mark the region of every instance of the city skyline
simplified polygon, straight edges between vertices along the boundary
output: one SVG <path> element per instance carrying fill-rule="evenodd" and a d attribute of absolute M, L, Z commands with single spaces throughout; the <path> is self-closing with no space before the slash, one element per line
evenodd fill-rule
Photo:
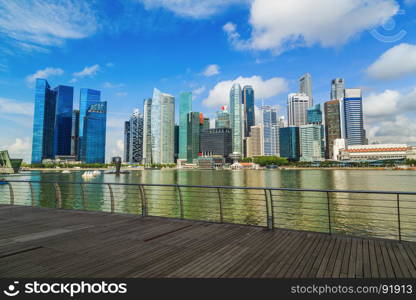
<path fill-rule="evenodd" d="M 340 35 L 349 37 L 343 41 L 332 40 L 323 33 L 315 35 L 302 29 L 321 25 L 305 19 L 298 27 L 287 26 L 292 32 L 275 31 L 282 24 L 274 23 L 265 29 L 272 33 L 273 41 L 261 41 L 255 30 L 263 25 L 256 23 L 259 16 L 253 6 L 261 4 L 276 18 L 280 16 L 278 7 L 270 6 L 264 1 L 231 1 L 229 5 L 219 5 L 217 1 L 203 5 L 203 9 L 195 10 L 196 2 L 187 1 L 192 10 L 186 10 L 186 6 L 164 4 L 156 0 L 152 6 L 148 1 L 116 1 L 112 4 L 91 4 L 77 0 L 71 11 L 63 0 L 61 11 L 49 1 L 41 1 L 45 14 L 40 13 L 39 5 L 28 8 L 23 1 L 14 5 L 0 0 L 0 7 L 8 13 L 0 18 L 0 115 L 0 128 L 8 128 L 0 138 L 0 147 L 10 149 L 12 155 L 30 160 L 33 111 L 34 78 L 45 77 L 53 87 L 62 85 L 75 87 L 73 95 L 78 95 L 81 87 L 101 90 L 103 99 L 108 102 L 107 161 L 113 156 L 123 156 L 123 126 L 135 107 L 142 109 L 143 99 L 151 97 L 153 88 L 157 87 L 179 99 L 180 91 L 192 91 L 194 96 L 192 107 L 213 120 L 221 105 L 228 104 L 229 90 L 235 81 L 242 86 L 251 85 L 255 92 L 255 105 L 280 105 L 283 113 L 288 94 L 298 92 L 299 78 L 309 72 L 313 78 L 313 102 L 320 105 L 330 100 L 331 79 L 344 78 L 346 88 L 363 88 L 364 121 L 369 141 L 416 143 L 414 123 L 416 94 L 414 81 L 411 76 L 416 69 L 412 62 L 402 62 L 416 53 L 413 37 L 416 30 L 412 18 L 415 7 L 408 1 L 377 1 L 366 8 L 372 12 L 367 23 Z M 23 13 L 42 25 L 35 35 L 17 24 Z M 47 25 L 53 26 L 47 15 L 60 15 L 61 28 L 69 28 L 71 34 L 66 36 L 61 32 L 49 32 Z M 397 41 L 384 41 L 376 38 L 373 29 L 387 38 L 404 29 L 408 33 Z M 64 17 L 69 13 L 79 12 L 76 17 L 90 17 L 84 25 L 79 25 Z M 318 1 L 315 7 L 303 6 L 313 13 L 324 13 L 322 8 L 331 5 L 328 1 Z M 340 15 L 358 18 L 364 1 L 357 1 L 354 16 L 341 11 Z M 117 28 L 111 30 L 103 21 L 108 14 Z M 382 25 L 390 18 L 396 22 L 393 31 Z M 290 40 L 291 32 L 304 38 L 303 42 Z M 128 15 L 143 20 L 140 24 L 126 17 Z M 384 5 L 384 15 L 378 15 L 379 5 Z M 171 44 L 170 52 L 161 46 L 167 43 Z M 284 46 L 285 39 L 294 45 L 288 48 Z M 74 109 L 79 109 L 75 97 Z M 179 112 L 178 100 L 174 111 Z M 283 0 L 280 5 L 291 6 Z M 400 7 L 405 13 L 398 13 Z M 292 13 L 289 8 L 287 18 Z M 243 30 L 249 28 L 248 35 Z M 19 33 L 12 37 L 11 32 Z"/>

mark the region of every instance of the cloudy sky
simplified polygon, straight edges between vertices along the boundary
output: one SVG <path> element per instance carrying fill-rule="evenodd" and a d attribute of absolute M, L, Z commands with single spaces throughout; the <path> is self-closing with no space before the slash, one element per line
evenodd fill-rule
<path fill-rule="evenodd" d="M 281 115 L 287 114 L 285 105 L 288 92 L 297 92 L 299 77 L 306 72 L 312 73 L 314 102 L 321 103 L 329 100 L 330 79 L 344 77 L 348 88 L 362 87 L 364 94 L 365 122 L 370 141 L 416 143 L 416 0 L 225 0 L 116 0 L 110 1 L 88 0 L 0 0 L 0 149 L 9 149 L 13 157 L 30 159 L 35 77 L 47 78 L 52 87 L 62 84 L 75 86 L 74 108 L 78 107 L 80 88 L 87 87 L 102 90 L 102 99 L 108 101 L 107 157 L 122 154 L 123 122 L 136 107 L 142 111 L 144 98 L 151 96 L 154 87 L 176 96 L 182 91 L 194 91 L 194 109 L 212 118 L 220 106 L 227 103 L 229 90 L 234 81 L 254 86 L 258 104 L 281 105 Z"/>

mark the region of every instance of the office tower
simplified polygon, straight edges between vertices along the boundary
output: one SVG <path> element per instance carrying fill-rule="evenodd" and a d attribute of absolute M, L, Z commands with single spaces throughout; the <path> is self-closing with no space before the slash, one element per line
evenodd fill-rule
<path fill-rule="evenodd" d="M 73 101 L 73 87 L 60 85 L 54 89 L 56 96 L 55 120 L 54 131 L 54 156 L 61 155 L 71 155 L 71 133 L 72 123 Z"/>
<path fill-rule="evenodd" d="M 330 99 L 333 100 L 339 100 L 341 101 L 344 97 L 344 90 L 345 88 L 344 83 L 344 79 L 340 78 L 336 78 L 331 81 L 331 88 Z"/>
<path fill-rule="evenodd" d="M 187 135 L 188 121 L 188 113 L 192 111 L 192 92 L 181 92 L 179 100 L 179 159 L 187 159 L 187 141 L 188 133 Z"/>
<path fill-rule="evenodd" d="M 153 99 L 149 98 L 144 100 L 144 112 L 143 133 L 143 163 L 146 164 L 151 164 L 152 162 L 152 149 L 151 128 L 151 114 L 152 100 Z"/>
<path fill-rule="evenodd" d="M 136 108 L 130 118 L 130 128 L 129 157 L 131 163 L 142 163 L 143 157 L 143 116 Z"/>
<path fill-rule="evenodd" d="M 206 130 L 201 133 L 200 141 L 201 145 L 201 152 L 202 156 L 215 156 L 217 155 L 226 158 L 232 153 L 232 132 L 230 128 L 217 128 L 211 129 Z"/>
<path fill-rule="evenodd" d="M 334 153 L 333 154 L 334 141 L 341 138 L 341 134 L 340 111 L 340 100 L 333 100 L 331 101 L 325 102 L 324 106 L 325 116 L 325 127 L 326 149 L 326 158 L 333 159 Z"/>
<path fill-rule="evenodd" d="M 76 157 L 78 156 L 79 144 L 78 146 L 79 140 L 79 110 L 73 110 L 72 115 L 71 137 L 71 156 L 75 156 Z"/>
<path fill-rule="evenodd" d="M 275 124 L 271 127 L 272 146 L 273 155 L 276 156 L 280 156 L 280 126 Z"/>
<path fill-rule="evenodd" d="M 279 128 L 287 127 L 286 121 L 284 116 L 281 116 L 278 118 L 278 122 Z"/>
<path fill-rule="evenodd" d="M 83 137 L 81 146 L 82 148 L 82 160 L 86 163 L 105 163 L 106 130 L 106 122 L 107 106 L 107 102 L 98 102 L 100 103 L 91 104 L 86 112 L 84 119 Z"/>
<path fill-rule="evenodd" d="M 34 119 L 33 128 L 32 151 L 32 164 L 41 163 L 43 159 L 49 159 L 53 158 L 54 142 L 54 128 L 55 122 L 56 100 L 56 92 L 51 89 L 49 83 L 44 79 L 36 79 L 35 96 Z"/>
<path fill-rule="evenodd" d="M 345 89 L 345 94 L 343 104 L 344 121 L 345 135 L 348 145 L 363 145 L 365 142 L 365 136 L 363 125 L 363 120 L 362 97 L 362 93 L 361 89 L 357 88 L 355 89 Z"/>
<path fill-rule="evenodd" d="M 257 126 L 252 126 L 250 132 L 251 136 L 247 138 L 247 157 L 263 156 L 264 154 L 264 143 L 263 139 L 264 135 L 263 130 L 263 126 L 261 125 L 255 125 Z"/>
<path fill-rule="evenodd" d="M 264 155 L 269 156 L 273 156 L 277 155 L 277 150 L 276 146 L 277 144 L 275 131 L 272 127 L 277 125 L 277 108 L 270 106 L 262 106 L 262 112 L 263 110 L 262 118 L 263 122 L 262 126 L 263 130 L 263 151 Z"/>
<path fill-rule="evenodd" d="M 280 156 L 286 158 L 291 161 L 298 161 L 300 157 L 300 152 L 299 131 L 299 127 L 287 127 L 283 128 L 280 128 Z"/>
<path fill-rule="evenodd" d="M 288 125 L 291 126 L 299 126 L 307 124 L 307 110 L 309 107 L 309 97 L 305 94 L 300 94 L 292 93 L 288 95 L 287 110 L 288 108 Z"/>
<path fill-rule="evenodd" d="M 210 119 L 206 117 L 204 117 L 202 126 L 202 130 L 206 130 L 210 129 Z"/>
<path fill-rule="evenodd" d="M 124 124 L 124 154 L 123 156 L 124 162 L 130 162 L 130 121 L 126 121 Z"/>
<path fill-rule="evenodd" d="M 220 111 L 217 112 L 216 117 L 215 124 L 215 128 L 231 128 L 230 123 L 230 115 L 228 111 L 226 106 L 222 106 Z"/>
<path fill-rule="evenodd" d="M 308 107 L 310 107 L 313 105 L 312 86 L 312 78 L 311 74 L 307 73 L 306 72 L 299 80 L 299 93 L 303 94 L 302 93 L 307 95 L 309 99 Z"/>
<path fill-rule="evenodd" d="M 86 149 L 82 145 L 83 141 L 84 129 L 84 120 L 86 116 L 87 112 L 92 104 L 96 104 L 100 103 L 101 99 L 101 92 L 99 91 L 86 88 L 81 88 L 80 91 L 80 100 L 79 107 L 80 113 L 79 120 L 80 118 L 79 131 L 79 149 L 78 154 L 79 158 L 84 157 L 85 157 L 85 153 L 82 153 L 82 149 Z"/>
<path fill-rule="evenodd" d="M 247 137 L 250 135 L 251 126 L 255 126 L 255 121 L 254 100 L 255 102 L 254 95 L 254 91 L 252 87 L 248 85 L 243 87 L 242 96 L 243 105 L 244 119 L 244 136 Z"/>
<path fill-rule="evenodd" d="M 334 155 L 328 158 L 335 160 L 340 160 L 341 151 L 342 149 L 346 149 L 347 145 L 346 146 L 346 141 L 345 139 L 339 138 L 340 139 L 335 139 L 333 142 L 332 155 Z"/>
<path fill-rule="evenodd" d="M 203 118 L 199 112 L 189 112 L 188 115 L 187 127 L 188 125 L 187 132 L 188 136 L 187 137 L 187 163 L 193 163 L 194 159 L 198 158 L 200 150 L 200 145 L 201 123 L 201 118 L 203 123 Z"/>
<path fill-rule="evenodd" d="M 322 124 L 322 115 L 321 106 L 320 104 L 316 104 L 307 109 L 307 123 L 310 124 Z"/>
<path fill-rule="evenodd" d="M 179 143 L 180 127 L 179 125 L 175 125 L 174 136 L 174 141 L 175 139 L 174 146 L 174 161 L 176 162 L 179 157 Z"/>
<path fill-rule="evenodd" d="M 237 155 L 243 155 L 243 120 L 242 101 L 242 97 L 241 86 L 236 82 L 232 87 L 230 93 L 230 122 L 232 131 L 233 139 L 232 145 L 233 147 L 233 153 Z"/>
<path fill-rule="evenodd" d="M 299 130 L 300 142 L 300 147 L 301 161 L 319 161 L 323 160 L 324 155 L 323 150 L 323 139 L 322 132 L 323 134 L 322 125 L 318 124 L 309 124 L 300 126 Z"/>
<path fill-rule="evenodd" d="M 175 115 L 175 98 L 171 95 L 162 92 L 155 88 L 153 95 L 151 109 L 151 132 L 152 162 L 156 164 L 170 164 L 174 163 L 174 137 Z"/>

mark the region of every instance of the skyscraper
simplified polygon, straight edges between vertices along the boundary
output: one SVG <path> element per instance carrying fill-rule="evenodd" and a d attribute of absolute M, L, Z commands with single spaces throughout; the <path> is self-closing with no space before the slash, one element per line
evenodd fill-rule
<path fill-rule="evenodd" d="M 311 74 L 307 73 L 306 72 L 299 80 L 299 93 L 301 93 L 306 94 L 309 98 L 309 102 L 308 107 L 312 106 L 313 104 L 312 85 L 312 78 Z"/>
<path fill-rule="evenodd" d="M 263 130 L 263 126 L 261 125 L 251 126 L 251 132 L 250 130 L 251 135 L 247 139 L 247 157 L 263 156 L 264 154 L 264 143 L 263 139 L 264 135 Z"/>
<path fill-rule="evenodd" d="M 130 162 L 130 121 L 126 121 L 124 124 L 124 154 L 123 156 L 124 162 Z"/>
<path fill-rule="evenodd" d="M 201 134 L 200 140 L 201 146 L 201 152 L 203 156 L 211 156 L 218 155 L 227 158 L 232 151 L 232 136 L 230 128 L 216 128 L 212 129 L 204 130 Z"/>
<path fill-rule="evenodd" d="M 152 148 L 151 127 L 151 116 L 152 100 L 153 99 L 149 98 L 144 100 L 144 111 L 143 132 L 143 163 L 146 164 L 151 164 L 152 162 Z"/>
<path fill-rule="evenodd" d="M 107 106 L 107 102 L 98 102 L 100 103 L 91 104 L 86 112 L 86 116 L 84 118 L 83 127 L 83 137 L 81 146 L 82 148 L 82 155 L 81 159 L 86 163 L 105 163 L 106 130 L 106 122 Z"/>
<path fill-rule="evenodd" d="M 322 124 L 322 115 L 321 106 L 320 104 L 316 104 L 307 109 L 307 123 L 310 124 Z"/>
<path fill-rule="evenodd" d="M 288 95 L 287 110 L 288 108 L 288 125 L 291 126 L 299 126 L 307 124 L 307 110 L 309 107 L 309 97 L 305 94 L 300 94 L 292 93 Z"/>
<path fill-rule="evenodd" d="M 72 123 L 73 101 L 73 87 L 60 85 L 54 89 L 56 96 L 55 122 L 54 127 L 54 156 L 59 155 L 71 155 L 71 133 Z"/>
<path fill-rule="evenodd" d="M 244 112 L 244 136 L 247 137 L 250 135 L 251 127 L 255 125 L 255 121 L 254 100 L 254 91 L 252 87 L 253 86 L 246 85 L 248 86 L 244 86 L 242 93 L 242 97 Z"/>
<path fill-rule="evenodd" d="M 340 111 L 340 100 L 333 100 L 331 101 L 325 102 L 324 106 L 325 116 L 325 126 L 326 148 L 326 156 L 328 159 L 332 159 L 334 155 L 333 154 L 333 149 L 335 140 L 341 138 L 341 134 Z"/>
<path fill-rule="evenodd" d="M 230 123 L 230 115 L 226 108 L 226 106 L 222 106 L 220 111 L 217 112 L 216 117 L 215 124 L 215 128 L 231 128 Z"/>
<path fill-rule="evenodd" d="M 174 163 L 174 142 L 175 98 L 171 95 L 160 92 L 156 87 L 153 94 L 151 109 L 151 136 L 152 158 L 152 162 L 158 164 L 169 164 Z"/>
<path fill-rule="evenodd" d="M 344 90 L 345 88 L 344 83 L 344 79 L 340 78 L 336 78 L 331 81 L 331 88 L 330 99 L 333 100 L 342 100 L 344 97 Z"/>
<path fill-rule="evenodd" d="M 85 149 L 86 148 L 82 146 L 84 133 L 84 120 L 91 105 L 100 103 L 101 99 L 101 92 L 99 91 L 86 88 L 81 88 L 80 91 L 80 101 L 79 105 L 80 113 L 79 120 L 80 118 L 79 131 L 79 146 L 80 148 L 78 153 L 79 157 L 85 157 L 85 153 L 82 153 L 83 149 Z"/>
<path fill-rule="evenodd" d="M 299 130 L 300 146 L 300 153 L 302 161 L 319 161 L 323 160 L 323 139 L 322 132 L 323 134 L 322 125 L 318 124 L 309 124 L 300 126 Z"/>
<path fill-rule="evenodd" d="M 56 92 L 52 91 L 48 82 L 44 79 L 36 79 L 35 96 L 34 119 L 33 128 L 32 151 L 32 164 L 41 163 L 43 159 L 49 159 L 53 158 L 54 142 L 54 130 L 56 106 Z"/>
<path fill-rule="evenodd" d="M 300 157 L 300 152 L 299 131 L 299 127 L 287 127 L 283 128 L 280 128 L 280 156 L 286 158 L 291 161 L 298 161 Z"/>
<path fill-rule="evenodd" d="M 187 137 L 187 162 L 189 163 L 193 163 L 194 159 L 197 159 L 200 151 L 200 145 L 201 123 L 201 114 L 198 112 L 190 112 L 189 114 L 188 112 L 187 132 L 188 136 Z M 203 116 L 202 118 L 202 125 L 203 123 Z"/>
<path fill-rule="evenodd" d="M 192 92 L 181 92 L 179 100 L 179 159 L 187 159 L 187 140 L 188 136 L 187 132 L 188 128 L 188 113 L 192 111 Z"/>
<path fill-rule="evenodd" d="M 130 119 L 130 128 L 129 157 L 131 163 L 142 163 L 143 157 L 143 117 L 140 113 L 138 109 L 135 109 Z"/>
<path fill-rule="evenodd" d="M 345 95 L 343 103 L 345 136 L 348 145 L 363 145 L 365 142 L 365 134 L 363 124 L 362 94 L 361 89 L 358 88 L 354 89 L 345 89 Z"/>
<path fill-rule="evenodd" d="M 243 156 L 243 124 L 242 97 L 241 87 L 238 83 L 234 83 L 232 87 L 230 93 L 230 122 L 232 130 L 233 140 L 232 144 L 233 148 L 233 153 L 239 155 Z"/>
<path fill-rule="evenodd" d="M 263 127 L 263 151 L 264 155 L 269 156 L 274 156 L 278 155 L 278 151 L 277 147 L 278 141 L 276 141 L 276 133 L 273 127 L 277 125 L 277 108 L 270 106 L 262 106 L 262 110 L 263 112 L 262 116 L 263 124 L 262 129 Z"/>
<path fill-rule="evenodd" d="M 73 110 L 72 115 L 71 137 L 71 156 L 73 156 L 77 157 L 78 155 L 79 145 L 79 110 Z"/>

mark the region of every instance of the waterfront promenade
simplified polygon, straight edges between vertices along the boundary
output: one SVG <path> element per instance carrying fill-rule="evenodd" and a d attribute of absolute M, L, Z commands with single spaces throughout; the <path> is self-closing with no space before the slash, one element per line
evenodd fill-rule
<path fill-rule="evenodd" d="M 356 238 L 348 236 L 284 230 L 266 230 L 260 227 L 239 225 L 222 224 L 130 215 L 21 206 L 0 205 L 0 273 L 2 277 L 200 277 L 208 278 L 235 277 L 300 277 L 317 278 L 321 277 L 382 278 L 416 277 L 416 243 L 377 239 Z"/>

